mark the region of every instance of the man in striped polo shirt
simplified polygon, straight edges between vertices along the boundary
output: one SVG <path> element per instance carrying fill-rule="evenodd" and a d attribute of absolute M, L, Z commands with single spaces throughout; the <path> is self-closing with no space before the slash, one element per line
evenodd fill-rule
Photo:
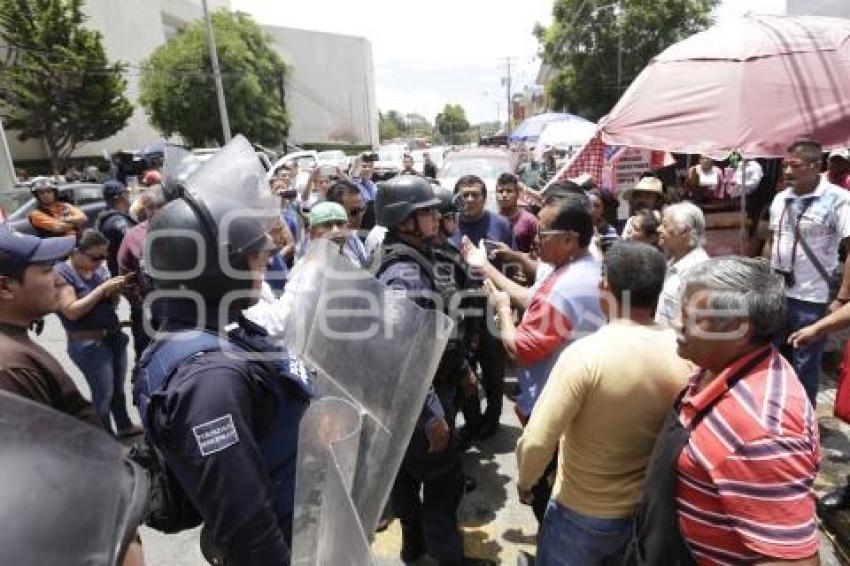
<path fill-rule="evenodd" d="M 679 335 L 679 355 L 699 366 L 661 431 L 647 472 L 645 496 L 638 514 L 632 564 L 730 564 L 790 562 L 796 564 L 818 564 L 818 542 L 813 485 L 819 462 L 818 423 L 805 391 L 791 366 L 770 343 L 772 335 L 784 322 L 784 285 L 765 260 L 728 257 L 707 260 L 691 269 L 685 279 L 681 318 L 675 322 Z"/>

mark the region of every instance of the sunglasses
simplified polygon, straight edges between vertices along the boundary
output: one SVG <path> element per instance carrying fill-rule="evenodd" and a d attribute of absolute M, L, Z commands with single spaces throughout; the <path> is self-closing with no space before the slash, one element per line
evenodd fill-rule
<path fill-rule="evenodd" d="M 349 211 L 349 215 L 352 216 L 356 216 L 364 213 L 366 209 L 364 208 L 366 207 L 362 207 L 358 208 L 354 208 Z"/>

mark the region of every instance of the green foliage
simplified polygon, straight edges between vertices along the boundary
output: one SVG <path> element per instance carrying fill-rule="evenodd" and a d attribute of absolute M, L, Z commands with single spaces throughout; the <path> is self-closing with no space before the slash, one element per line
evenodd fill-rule
<path fill-rule="evenodd" d="M 381 142 L 402 137 L 406 129 L 405 122 L 400 112 L 394 110 L 390 110 L 385 114 L 379 112 L 379 137 Z"/>
<path fill-rule="evenodd" d="M 553 10 L 553 22 L 548 28 L 538 27 L 535 32 L 541 44 L 543 60 L 554 69 L 554 76 L 546 87 L 551 107 L 556 110 L 568 111 L 595 120 L 609 112 L 630 83 L 653 57 L 669 46 L 707 27 L 711 22 L 710 12 L 720 0 L 621 0 L 619 4 L 610 0 L 556 0 Z M 617 79 L 618 55 L 620 41 L 622 46 L 622 74 L 619 88 Z"/>
<path fill-rule="evenodd" d="M 145 63 L 142 75 L 140 101 L 150 117 L 151 122 L 167 136 L 178 134 L 190 145 L 200 147 L 223 143 L 218 107 L 204 21 L 199 20 L 156 50 Z M 286 76 L 286 65 L 270 45 L 268 37 L 248 15 L 220 10 L 211 14 L 231 130 L 234 134 L 241 133 L 254 143 L 270 146 L 279 146 L 289 122 L 285 108 L 280 99 L 280 83 Z"/>
<path fill-rule="evenodd" d="M 0 64 L 0 103 L 6 127 L 20 131 L 20 140 L 43 138 L 52 165 L 56 171 L 80 144 L 99 140 L 113 135 L 124 127 L 134 108 L 125 96 L 126 82 L 123 76 L 127 66 L 119 62 L 110 64 L 103 49 L 101 33 L 83 28 L 85 18 L 81 10 L 82 0 L 1 0 L 0 5 L 0 43 L 5 44 L 5 56 Z"/>
<path fill-rule="evenodd" d="M 465 115 L 465 111 L 460 104 L 445 104 L 443 111 L 436 116 L 436 125 L 437 129 L 445 141 L 452 144 L 457 144 L 468 143 L 469 138 L 471 140 L 470 125 Z"/>

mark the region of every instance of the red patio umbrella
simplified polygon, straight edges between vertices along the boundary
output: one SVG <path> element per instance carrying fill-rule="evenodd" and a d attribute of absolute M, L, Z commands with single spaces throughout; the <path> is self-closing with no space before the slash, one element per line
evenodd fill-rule
<path fill-rule="evenodd" d="M 745 16 L 700 32 L 670 47 L 654 58 L 633 82 L 610 113 L 598 123 L 602 138 L 608 144 L 642 147 L 684 153 L 703 154 L 722 160 L 737 149 L 747 158 L 783 156 L 788 145 L 798 137 L 817 139 L 827 149 L 850 146 L 850 19 L 774 16 Z"/>

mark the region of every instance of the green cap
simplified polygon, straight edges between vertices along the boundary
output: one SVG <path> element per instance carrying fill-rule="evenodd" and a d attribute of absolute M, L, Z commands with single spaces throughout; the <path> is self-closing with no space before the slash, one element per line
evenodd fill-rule
<path fill-rule="evenodd" d="M 308 215 L 308 219 L 310 226 L 316 226 L 332 222 L 348 222 L 348 217 L 346 211 L 340 204 L 334 202 L 324 201 L 313 206 Z"/>

